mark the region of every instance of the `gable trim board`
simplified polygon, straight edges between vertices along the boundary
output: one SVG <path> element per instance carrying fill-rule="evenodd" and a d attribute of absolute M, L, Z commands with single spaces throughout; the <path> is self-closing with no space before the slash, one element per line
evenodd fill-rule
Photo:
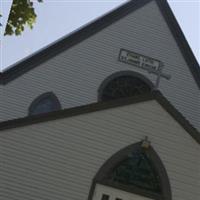
<path fill-rule="evenodd" d="M 147 94 L 136 97 L 123 98 L 115 100 L 113 100 L 105 102 L 99 102 L 86 105 L 67 109 L 37 115 L 29 116 L 22 118 L 11 120 L 5 121 L 0 123 L 0 131 L 8 129 L 11 129 L 30 125 L 58 119 L 67 118 L 79 115 L 95 112 L 99 111 L 118 107 L 148 101 L 152 100 L 156 100 L 173 118 L 175 120 L 183 127 L 183 129 L 187 131 L 196 142 L 200 144 L 200 134 L 197 129 L 192 126 L 175 107 L 173 107 L 169 101 L 158 91 L 154 91 L 151 93 Z"/>
<path fill-rule="evenodd" d="M 94 22 L 90 24 L 78 31 L 51 44 L 46 48 L 34 54 L 11 67 L 0 74 L 0 84 L 4 85 L 38 66 L 42 63 L 49 59 L 70 48 L 86 39 L 110 25 L 134 11 L 140 8 L 153 0 L 132 0 L 108 14 L 98 19 Z M 186 39 L 175 17 L 166 0 L 155 0 L 157 4 L 160 9 L 163 16 L 180 50 L 200 90 L 200 67 Z"/>

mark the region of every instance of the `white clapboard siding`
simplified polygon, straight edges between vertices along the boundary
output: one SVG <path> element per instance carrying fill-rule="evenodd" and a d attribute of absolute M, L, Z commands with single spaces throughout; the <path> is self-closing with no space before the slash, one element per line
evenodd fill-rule
<path fill-rule="evenodd" d="M 0 136 L 0 185 L 1 191 L 0 196 L 5 200 L 17 199 L 24 200 L 87 200 L 88 195 L 92 180 L 99 169 L 106 160 L 121 149 L 131 144 L 136 143 L 148 136 L 153 147 L 160 157 L 166 168 L 169 177 L 174 200 L 198 200 L 200 195 L 199 185 L 200 175 L 200 145 L 154 100 L 145 102 L 114 108 L 67 118 L 1 131 Z"/>
<path fill-rule="evenodd" d="M 94 35 L 62 53 L 51 59 L 25 74 L 4 86 L 4 101 L 0 106 L 1 115 L 0 119 L 5 120 L 27 116 L 28 107 L 35 98 L 45 92 L 52 91 L 56 94 L 62 104 L 62 108 L 68 108 L 86 104 L 97 101 L 97 92 L 100 85 L 107 76 L 119 71 L 130 70 L 138 72 L 144 75 L 154 83 L 157 80 L 155 75 L 149 74 L 145 71 L 118 61 L 118 55 L 121 48 L 129 50 L 161 60 L 165 66 L 164 72 L 172 75 L 172 79 L 169 81 L 162 78 L 159 89 L 186 118 L 196 127 L 200 130 L 200 92 L 182 55 L 156 3 L 154 1 L 137 10 Z"/>

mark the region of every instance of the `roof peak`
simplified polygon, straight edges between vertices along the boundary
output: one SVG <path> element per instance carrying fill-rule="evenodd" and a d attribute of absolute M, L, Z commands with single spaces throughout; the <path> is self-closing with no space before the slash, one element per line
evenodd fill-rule
<path fill-rule="evenodd" d="M 138 9 L 142 7 L 148 3 L 154 1 L 156 2 L 166 22 L 174 37 L 185 60 L 200 90 L 200 68 L 198 63 L 182 31 L 175 17 L 166 0 L 131 0 L 109 13 L 99 18 L 98 19 L 77 31 L 49 45 L 45 48 L 40 51 L 33 54 L 27 58 L 17 63 L 11 68 L 0 73 L 0 84 L 4 85 L 15 79 L 34 68 L 38 66 L 42 63 L 49 59 L 70 48 L 81 42 L 86 39 L 105 28 L 115 22 Z"/>

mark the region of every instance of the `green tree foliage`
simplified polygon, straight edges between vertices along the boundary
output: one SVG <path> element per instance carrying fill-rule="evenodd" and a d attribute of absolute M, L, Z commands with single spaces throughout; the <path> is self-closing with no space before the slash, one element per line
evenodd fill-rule
<path fill-rule="evenodd" d="M 13 1 L 9 16 L 5 31 L 4 35 L 12 35 L 14 34 L 18 36 L 19 35 L 24 31 L 25 27 L 26 26 L 27 26 L 31 29 L 32 29 L 34 24 L 36 21 L 37 16 L 33 7 L 33 2 L 30 0 L 13 0 Z M 42 0 L 37 0 L 38 2 L 42 2 Z"/>

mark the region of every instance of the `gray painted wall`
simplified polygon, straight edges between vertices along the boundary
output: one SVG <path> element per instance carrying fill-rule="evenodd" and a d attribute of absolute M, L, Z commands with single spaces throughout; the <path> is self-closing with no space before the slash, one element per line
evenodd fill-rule
<path fill-rule="evenodd" d="M 200 175 L 200 147 L 192 137 L 176 122 L 171 117 L 155 100 L 145 102 L 106 110 L 105 110 L 69 118 L 63 119 L 2 131 L 0 135 L 0 186 L 1 190 L 0 195 L 0 199 L 5 200 L 87 200 L 92 179 L 105 161 L 122 148 L 134 143 L 141 141 L 146 136 L 148 136 L 152 146 L 158 154 L 166 168 L 172 188 L 173 200 L 198 200 L 200 195 L 199 185 Z"/>
<path fill-rule="evenodd" d="M 4 89 L 2 85 L 0 85 L 0 114 L 1 112 L 0 117 L 0 121 L 1 121 L 5 120 L 5 116 L 3 112 L 3 107 L 5 103 L 5 95 L 3 93 Z M 11 112 L 9 110 L 6 112 Z"/>
<path fill-rule="evenodd" d="M 169 81 L 162 79 L 159 89 L 171 102 L 192 124 L 200 130 L 200 92 L 176 43 L 169 30 L 155 2 L 151 2 L 142 8 L 127 16 L 86 40 L 70 49 L 53 58 L 31 71 L 4 86 L 3 101 L 0 105 L 0 120 L 5 120 L 27 116 L 28 107 L 35 98 L 44 92 L 53 91 L 57 96 L 61 102 L 63 108 L 73 107 L 86 104 L 97 101 L 97 91 L 100 85 L 105 78 L 115 72 L 126 70 L 131 70 L 141 73 L 155 83 L 156 79 L 156 75 L 148 74 L 147 72 L 125 64 L 118 61 L 118 56 L 120 48 L 124 48 L 136 52 L 158 59 L 164 62 L 165 66 L 164 72 L 172 75 L 172 79 Z"/>

